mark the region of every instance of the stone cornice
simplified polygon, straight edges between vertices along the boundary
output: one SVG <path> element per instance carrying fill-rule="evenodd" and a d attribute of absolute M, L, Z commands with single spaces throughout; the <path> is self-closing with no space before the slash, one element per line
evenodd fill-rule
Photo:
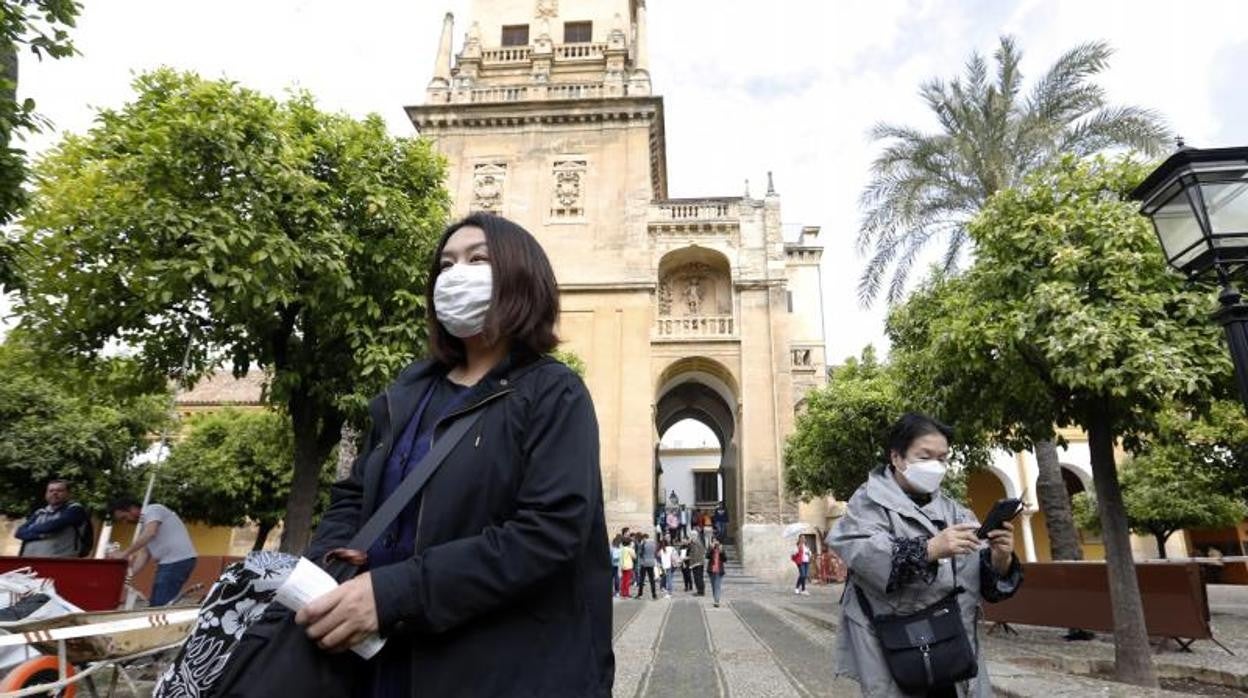
<path fill-rule="evenodd" d="M 430 104 L 406 107 L 405 111 L 419 133 L 435 137 L 441 132 L 459 129 L 504 128 L 528 125 L 594 123 L 641 121 L 649 124 L 652 194 L 655 199 L 666 199 L 667 193 L 666 153 L 663 101 L 661 96 L 636 96 L 569 99 L 436 104 Z"/>
<path fill-rule="evenodd" d="M 644 291 L 648 293 L 653 293 L 658 285 L 654 282 L 624 282 L 620 283 L 560 283 L 559 288 L 560 292 L 631 292 Z"/>

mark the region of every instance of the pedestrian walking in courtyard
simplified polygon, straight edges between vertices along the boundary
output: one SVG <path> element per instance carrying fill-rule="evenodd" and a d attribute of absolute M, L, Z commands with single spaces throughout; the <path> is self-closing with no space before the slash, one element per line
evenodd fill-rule
<path fill-rule="evenodd" d="M 638 563 L 640 567 L 640 582 L 636 598 L 641 598 L 644 594 L 646 580 L 649 581 L 651 594 L 653 599 L 658 599 L 656 588 L 655 569 L 657 562 L 657 550 L 655 541 L 645 534 L 642 540 L 638 555 Z"/>
<path fill-rule="evenodd" d="M 178 596 L 196 566 L 197 554 L 186 528 L 176 513 L 161 504 L 153 503 L 143 506 L 134 498 L 122 496 L 114 499 L 109 507 L 114 521 L 128 522 L 140 526 L 139 536 L 125 549 L 112 553 L 110 557 L 130 560 L 130 574 L 136 574 L 151 560 L 157 564 L 148 606 L 156 607 L 166 605 Z"/>
<path fill-rule="evenodd" d="M 809 595 L 806 587 L 809 571 L 811 556 L 811 552 L 809 548 L 806 544 L 803 537 L 799 535 L 797 540 L 795 552 L 792 554 L 791 559 L 795 564 L 797 569 L 797 580 L 793 591 L 797 594 Z"/>
<path fill-rule="evenodd" d="M 548 355 L 558 345 L 559 289 L 547 255 L 529 232 L 500 216 L 474 214 L 450 226 L 439 240 L 429 268 L 425 301 L 432 357 L 412 364 L 370 406 L 372 428 L 348 478 L 333 485 L 331 502 L 305 555 L 316 562 L 329 557 L 363 564 L 364 571 L 303 607 L 294 618 L 321 649 L 339 653 L 375 632 L 386 638 L 386 646 L 367 665 L 359 687 L 370 696 L 463 695 L 610 695 L 614 676 L 610 596 L 611 556 L 603 509 L 597 422 L 590 394 L 576 373 Z M 469 418 L 476 420 L 384 533 L 367 551 L 342 551 L 359 528 L 423 461 L 442 433 Z M 288 676 L 274 676 L 268 695 L 276 695 Z"/>
<path fill-rule="evenodd" d="M 952 430 L 930 417 L 908 413 L 892 426 L 887 443 L 886 464 L 875 468 L 849 500 L 846 513 L 829 534 L 829 543 L 849 568 L 848 586 L 841 599 L 841 621 L 836 650 L 838 674 L 855 679 L 868 698 L 902 696 L 987 697 L 993 693 L 975 629 L 981 601 L 994 602 L 1011 597 L 1021 582 L 1021 570 L 1013 549 L 1012 527 L 1007 523 L 982 542 L 975 533 L 979 525 L 974 514 L 941 491 L 940 486 L 946 471 Z M 879 640 L 882 631 L 897 639 L 887 650 Z M 960 615 L 960 623 L 941 622 Z"/>
<path fill-rule="evenodd" d="M 629 598 L 631 594 L 632 584 L 636 562 L 636 554 L 634 550 L 632 541 L 626 537 L 621 543 L 620 548 L 620 567 L 621 577 L 619 589 L 617 595 L 621 598 Z"/>
<path fill-rule="evenodd" d="M 675 507 L 669 507 L 666 513 L 666 532 L 670 539 L 674 541 L 679 539 L 680 535 L 680 524 L 679 509 Z"/>
<path fill-rule="evenodd" d="M 666 541 L 659 552 L 659 565 L 662 570 L 664 583 L 663 584 L 665 598 L 670 598 L 673 592 L 674 568 L 678 555 L 675 547 L 668 545 Z"/>
<path fill-rule="evenodd" d="M 620 555 L 621 539 L 618 535 L 611 542 L 612 581 L 612 596 L 618 596 L 620 585 Z"/>
<path fill-rule="evenodd" d="M 723 578 L 726 572 L 725 566 L 728 561 L 728 557 L 719 539 L 715 537 L 707 553 L 707 569 L 711 586 L 714 606 L 719 607 L 721 599 Z"/>
<path fill-rule="evenodd" d="M 697 538 L 690 541 L 688 549 L 688 558 L 693 578 L 697 596 L 705 596 L 704 568 L 706 557 L 706 549 Z"/>
<path fill-rule="evenodd" d="M 94 531 L 86 508 L 71 499 L 69 481 L 62 479 L 53 479 L 46 484 L 44 496 L 45 505 L 34 510 L 14 534 L 22 543 L 18 555 L 25 557 L 85 557 L 90 555 L 94 542 Z"/>
<path fill-rule="evenodd" d="M 692 572 L 688 557 L 688 544 L 686 543 L 679 548 L 679 556 L 680 568 L 684 584 L 684 591 L 688 592 L 693 589 Z"/>
<path fill-rule="evenodd" d="M 727 531 L 728 521 L 728 515 L 725 504 L 721 501 L 717 506 L 712 516 L 712 521 L 714 528 L 715 537 L 721 542 L 725 540 Z"/>

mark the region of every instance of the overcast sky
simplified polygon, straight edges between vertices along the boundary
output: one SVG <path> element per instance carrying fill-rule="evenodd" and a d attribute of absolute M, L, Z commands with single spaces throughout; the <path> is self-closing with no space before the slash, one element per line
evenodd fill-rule
<path fill-rule="evenodd" d="M 1204 0 L 1189 2 L 1082 0 L 771 0 L 649 0 L 653 87 L 665 100 L 670 194 L 675 197 L 740 195 L 747 177 L 756 196 L 765 190 L 766 171 L 773 170 L 786 225 L 821 225 L 825 247 L 824 288 L 829 361 L 836 363 L 870 343 L 882 345 L 882 308 L 860 309 L 854 291 L 862 262 L 853 249 L 860 216 L 855 199 L 864 185 L 874 148 L 865 135 L 871 124 L 882 120 L 930 128 L 935 125 L 915 93 L 924 78 L 957 75 L 971 50 L 992 53 L 1000 33 L 1014 34 L 1024 52 L 1023 73 L 1034 78 L 1064 50 L 1082 41 L 1106 39 L 1118 50 L 1102 82 L 1114 101 L 1159 109 L 1189 144 L 1201 147 L 1248 144 L 1248 2 Z M 119 105 L 129 99 L 132 73 L 163 65 L 194 70 L 207 77 L 227 77 L 274 95 L 293 85 L 311 90 L 323 108 L 354 114 L 380 113 L 398 136 L 414 133 L 401 107 L 421 102 L 431 72 L 443 12 L 455 12 L 457 51 L 466 25 L 467 0 L 262 0 L 88 0 L 74 37 L 80 57 L 22 65 L 21 89 L 62 132 L 87 130 L 96 107 Z M 45 148 L 58 134 L 34 138 L 32 149 Z"/>

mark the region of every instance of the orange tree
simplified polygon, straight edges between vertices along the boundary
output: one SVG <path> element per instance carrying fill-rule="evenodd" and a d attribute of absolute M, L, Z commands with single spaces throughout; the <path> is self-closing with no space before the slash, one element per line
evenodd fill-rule
<path fill-rule="evenodd" d="M 1134 452 L 1159 428 L 1159 414 L 1176 403 L 1195 413 L 1205 410 L 1210 397 L 1228 391 L 1231 367 L 1218 327 L 1207 316 L 1216 298 L 1210 289 L 1192 287 L 1168 270 L 1152 229 L 1126 195 L 1146 171 L 1130 161 L 1083 160 L 1069 156 L 1029 178 L 1024 186 L 997 193 L 968 227 L 978 253 L 974 264 L 965 274 L 935 280 L 894 312 L 889 322 L 895 361 L 903 368 L 904 384 L 931 400 L 954 424 L 989 433 L 997 443 L 1021 447 L 1054 436 L 1054 426 L 1076 425 L 1088 433 L 1098 509 L 1104 535 L 1115 628 L 1116 670 L 1119 679 L 1143 685 L 1156 685 L 1128 534 L 1128 523 L 1114 455 L 1116 441 Z"/>

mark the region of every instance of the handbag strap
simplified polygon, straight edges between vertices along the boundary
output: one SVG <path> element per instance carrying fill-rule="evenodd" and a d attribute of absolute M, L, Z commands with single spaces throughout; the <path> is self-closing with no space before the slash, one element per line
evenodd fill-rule
<path fill-rule="evenodd" d="M 453 422 L 440 439 L 435 440 L 430 450 L 411 470 L 398 487 L 373 514 L 346 546 L 352 550 L 367 551 L 381 536 L 389 525 L 420 491 L 454 448 L 481 417 L 483 410 L 477 410 Z"/>

